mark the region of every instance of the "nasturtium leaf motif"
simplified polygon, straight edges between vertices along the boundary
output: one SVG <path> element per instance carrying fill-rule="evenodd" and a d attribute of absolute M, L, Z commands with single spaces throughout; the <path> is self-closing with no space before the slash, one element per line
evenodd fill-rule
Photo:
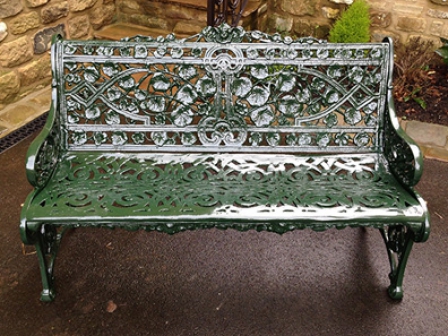
<path fill-rule="evenodd" d="M 135 133 L 131 136 L 132 140 L 134 143 L 135 144 L 140 145 L 138 144 L 143 144 L 145 141 L 145 134 L 141 132 L 136 132 L 138 133 Z"/>
<path fill-rule="evenodd" d="M 310 90 L 307 88 L 305 88 L 298 91 L 296 95 L 297 101 L 298 101 L 305 104 L 310 102 L 312 96 Z"/>
<path fill-rule="evenodd" d="M 239 102 L 236 102 L 234 105 L 234 110 L 236 113 L 244 116 L 248 114 L 249 108 L 247 105 Z"/>
<path fill-rule="evenodd" d="M 327 49 L 318 49 L 317 52 L 317 57 L 320 59 L 324 59 L 328 58 L 329 54 L 329 50 Z"/>
<path fill-rule="evenodd" d="M 332 89 L 329 89 L 325 94 L 325 100 L 327 104 L 333 104 L 338 102 L 340 97 L 338 92 Z"/>
<path fill-rule="evenodd" d="M 288 58 L 292 60 L 298 57 L 298 51 L 291 47 L 292 48 L 287 48 L 285 51 L 285 56 Z"/>
<path fill-rule="evenodd" d="M 269 75 L 269 71 L 267 66 L 263 65 L 253 65 L 252 67 L 251 65 L 250 71 L 252 76 L 258 79 L 264 79 L 268 77 Z"/>
<path fill-rule="evenodd" d="M 296 79 L 293 75 L 289 74 L 280 74 L 277 79 L 277 89 L 281 91 L 282 92 L 291 92 L 294 88 L 296 83 Z"/>
<path fill-rule="evenodd" d="M 207 97 L 211 96 L 215 94 L 217 89 L 214 80 L 206 76 L 198 80 L 195 86 L 197 92 L 205 97 Z"/>
<path fill-rule="evenodd" d="M 197 111 L 199 115 L 208 115 L 212 110 L 212 105 L 207 103 L 203 103 L 205 104 L 199 104 L 198 107 L 198 111 Z"/>
<path fill-rule="evenodd" d="M 111 87 L 106 93 L 107 98 L 111 101 L 113 102 L 116 101 L 121 98 L 122 94 L 122 91 L 116 87 Z"/>
<path fill-rule="evenodd" d="M 120 47 L 119 53 L 120 51 L 120 56 L 125 57 L 129 57 L 131 54 L 131 48 L 129 47 L 122 47 L 121 49 Z"/>
<path fill-rule="evenodd" d="M 232 89 L 234 94 L 238 97 L 244 97 L 250 92 L 252 88 L 252 84 L 250 80 L 249 79 L 245 77 L 240 77 L 242 78 L 236 78 L 232 83 Z"/>
<path fill-rule="evenodd" d="M 99 146 L 107 141 L 107 134 L 104 132 L 95 132 L 93 136 L 94 141 L 96 146 Z"/>
<path fill-rule="evenodd" d="M 183 104 L 190 104 L 194 102 L 197 98 L 197 94 L 194 89 L 191 85 L 187 84 L 187 85 L 182 86 L 176 94 L 175 99 Z"/>
<path fill-rule="evenodd" d="M 128 140 L 128 137 L 126 133 L 122 131 L 114 131 L 111 137 L 112 141 L 112 144 L 115 146 L 121 146 L 125 144 Z"/>
<path fill-rule="evenodd" d="M 63 65 L 68 69 L 68 71 L 72 72 L 76 70 L 77 68 L 77 63 L 75 62 L 67 62 Z"/>
<path fill-rule="evenodd" d="M 179 127 L 184 127 L 190 124 L 193 120 L 194 113 L 191 110 L 188 106 L 181 105 L 175 109 L 172 114 L 172 120 L 173 124 Z"/>
<path fill-rule="evenodd" d="M 186 146 L 190 146 L 194 145 L 197 139 L 195 135 L 194 134 L 189 132 L 186 132 L 182 134 L 181 139 L 182 144 Z"/>
<path fill-rule="evenodd" d="M 371 114 L 369 114 L 365 116 L 364 121 L 365 119 L 365 124 L 369 127 L 376 127 L 377 125 L 377 118 Z"/>
<path fill-rule="evenodd" d="M 147 96 L 147 92 L 139 89 L 138 89 L 136 90 L 135 91 L 135 98 L 140 101 L 142 101 L 146 100 Z"/>
<path fill-rule="evenodd" d="M 148 53 L 146 46 L 142 45 L 136 45 L 135 47 L 134 56 L 135 58 L 142 59 L 147 57 Z"/>
<path fill-rule="evenodd" d="M 247 58 L 250 59 L 254 59 L 258 58 L 259 54 L 258 50 L 254 48 L 248 48 L 246 51 Z"/>
<path fill-rule="evenodd" d="M 250 137 L 249 139 L 249 143 L 253 146 L 258 146 L 262 140 L 263 138 L 262 134 L 257 132 L 253 132 Z"/>
<path fill-rule="evenodd" d="M 296 140 L 297 140 L 295 135 L 293 134 L 288 134 L 286 137 L 286 144 L 290 146 L 294 146 L 296 144 Z"/>
<path fill-rule="evenodd" d="M 339 78 L 344 76 L 344 71 L 342 67 L 337 65 L 333 65 L 329 67 L 327 71 L 327 75 L 332 78 Z"/>
<path fill-rule="evenodd" d="M 165 109 L 165 100 L 163 96 L 150 96 L 147 102 L 147 108 L 152 111 L 155 112 L 163 112 Z"/>
<path fill-rule="evenodd" d="M 72 135 L 72 140 L 74 145 L 79 146 L 80 146 L 86 143 L 88 139 L 87 140 L 87 135 L 85 131 L 81 130 L 75 130 Z"/>
<path fill-rule="evenodd" d="M 288 95 L 281 98 L 278 103 L 278 110 L 282 113 L 288 116 L 293 116 L 299 114 L 302 110 L 302 105 L 297 101 L 295 97 L 291 95 Z"/>
<path fill-rule="evenodd" d="M 314 115 L 319 113 L 321 110 L 321 105 L 318 103 L 313 103 L 308 106 L 308 112 L 310 115 Z"/>
<path fill-rule="evenodd" d="M 192 56 L 196 58 L 200 57 L 202 53 L 202 52 L 201 48 L 193 48 L 191 51 Z"/>
<path fill-rule="evenodd" d="M 331 128 L 337 125 L 338 123 L 337 115 L 334 113 L 329 113 L 324 120 L 324 122 L 327 126 L 327 127 Z"/>
<path fill-rule="evenodd" d="M 116 75 L 120 72 L 120 68 L 117 64 L 109 62 L 106 62 L 103 66 L 103 72 L 106 76 L 111 77 L 115 76 Z"/>
<path fill-rule="evenodd" d="M 317 137 L 317 143 L 319 147 L 324 148 L 328 146 L 331 140 L 331 139 L 328 133 L 319 133 Z"/>
<path fill-rule="evenodd" d="M 302 56 L 304 59 L 308 59 L 312 57 L 312 51 L 309 49 L 304 49 L 302 52 Z"/>
<path fill-rule="evenodd" d="M 112 56 L 114 52 L 114 48 L 113 47 L 99 46 L 96 51 L 98 55 L 107 56 Z"/>
<path fill-rule="evenodd" d="M 188 80 L 196 76 L 197 74 L 197 70 L 194 66 L 190 65 L 183 65 L 179 67 L 179 69 L 178 73 L 180 77 L 186 80 Z"/>
<path fill-rule="evenodd" d="M 157 58 L 161 58 L 165 55 L 167 51 L 167 47 L 164 45 L 162 45 L 158 47 L 154 53 L 154 56 Z"/>
<path fill-rule="evenodd" d="M 266 136 L 266 140 L 270 146 L 274 147 L 278 145 L 280 141 L 280 137 L 281 138 L 279 134 L 275 132 L 268 132 Z"/>
<path fill-rule="evenodd" d="M 67 120 L 68 122 L 73 124 L 74 123 L 78 123 L 80 119 L 78 115 L 76 114 L 69 114 Z"/>
<path fill-rule="evenodd" d="M 250 95 L 248 96 L 247 101 L 253 106 L 262 106 L 268 101 L 270 93 L 269 89 L 261 86 L 257 86 L 252 89 L 252 90 Z"/>
<path fill-rule="evenodd" d="M 133 77 L 129 76 L 125 77 L 119 81 L 119 86 L 123 88 L 124 89 L 130 89 L 134 87 L 135 85 L 135 81 Z"/>
<path fill-rule="evenodd" d="M 257 127 L 262 127 L 269 126 L 271 122 L 272 122 L 274 118 L 274 114 L 270 106 L 264 106 L 257 109 L 252 110 L 250 115 L 251 119 Z"/>
<path fill-rule="evenodd" d="M 87 82 L 91 83 L 95 83 L 100 77 L 98 70 L 93 66 L 90 66 L 86 68 L 84 72 L 84 78 Z"/>
<path fill-rule="evenodd" d="M 343 132 L 336 134 L 335 139 L 335 143 L 339 145 L 339 146 L 343 146 L 347 145 L 350 139 L 350 136 Z"/>
<path fill-rule="evenodd" d="M 363 109 L 366 114 L 370 114 L 376 111 L 378 106 L 378 103 L 375 101 L 374 101 L 370 103 L 363 108 Z"/>
<path fill-rule="evenodd" d="M 356 67 L 353 67 L 348 70 L 348 75 L 351 80 L 355 83 L 358 84 L 362 82 L 364 75 L 364 70 L 360 67 Z"/>
<path fill-rule="evenodd" d="M 132 103 L 128 104 L 126 108 L 127 110 L 128 111 L 133 114 L 137 114 L 139 113 L 139 109 L 138 105 L 134 102 L 130 102 Z"/>
<path fill-rule="evenodd" d="M 99 118 L 101 114 L 101 111 L 99 107 L 94 105 L 86 109 L 85 114 L 86 118 L 90 120 L 95 120 Z"/>
<path fill-rule="evenodd" d="M 158 146 L 162 146 L 166 143 L 168 138 L 166 132 L 152 132 L 151 135 L 152 140 L 153 140 L 155 145 Z"/>
<path fill-rule="evenodd" d="M 105 115 L 105 122 L 109 125 L 121 124 L 120 123 L 120 115 L 117 113 L 113 111 L 108 111 Z"/>
<path fill-rule="evenodd" d="M 355 144 L 360 147 L 364 147 L 367 146 L 370 141 L 370 136 L 366 133 L 362 132 L 364 133 L 360 133 L 355 136 L 354 141 Z"/>
<path fill-rule="evenodd" d="M 370 57 L 373 59 L 381 59 L 382 57 L 382 53 L 381 49 L 377 48 L 373 48 L 370 52 Z"/>
<path fill-rule="evenodd" d="M 67 74 L 66 78 L 65 76 L 65 81 L 70 85 L 78 84 L 81 80 L 80 76 L 77 74 L 69 73 L 71 74 Z"/>
<path fill-rule="evenodd" d="M 325 82 L 321 79 L 317 77 L 315 77 L 312 79 L 311 86 L 314 90 L 318 91 L 322 90 L 326 86 Z"/>
<path fill-rule="evenodd" d="M 157 74 L 159 75 L 154 75 L 154 77 L 150 80 L 150 84 L 153 86 L 154 90 L 159 91 L 164 91 L 168 90 L 171 86 L 171 84 L 170 79 L 166 77 L 161 74 Z"/>
<path fill-rule="evenodd" d="M 362 120 L 362 116 L 360 111 L 353 108 L 349 108 L 345 113 L 344 116 L 345 123 L 346 122 L 354 126 Z"/>
<path fill-rule="evenodd" d="M 310 134 L 306 133 L 303 133 L 299 135 L 298 140 L 298 144 L 301 146 L 309 146 L 311 144 L 312 140 L 312 138 Z"/>
<path fill-rule="evenodd" d="M 64 48 L 64 53 L 67 54 L 73 54 L 77 51 L 77 47 L 73 45 L 66 45 Z"/>
<path fill-rule="evenodd" d="M 183 53 L 183 49 L 181 47 L 177 46 L 178 47 L 173 47 L 171 50 L 171 57 L 175 59 L 178 59 L 182 57 Z"/>

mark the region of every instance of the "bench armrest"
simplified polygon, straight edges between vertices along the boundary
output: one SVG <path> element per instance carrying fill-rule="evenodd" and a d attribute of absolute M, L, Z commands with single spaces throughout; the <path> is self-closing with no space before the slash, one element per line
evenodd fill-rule
<path fill-rule="evenodd" d="M 388 95 L 388 102 L 385 117 L 385 132 L 384 136 L 385 146 L 385 155 L 391 170 L 397 179 L 404 185 L 411 187 L 415 186 L 419 181 L 422 175 L 423 167 L 423 156 L 421 150 L 414 140 L 407 135 L 401 127 L 395 113 L 395 109 L 391 91 Z"/>
<path fill-rule="evenodd" d="M 393 60 L 394 55 L 393 50 L 393 42 L 391 38 L 385 38 L 383 42 L 390 44 L 389 63 L 387 97 L 384 126 L 384 153 L 389 164 L 391 171 L 395 176 L 404 186 L 413 187 L 418 183 L 422 175 L 423 169 L 423 155 L 417 143 L 407 135 L 401 127 L 397 117 L 393 97 Z"/>
<path fill-rule="evenodd" d="M 59 123 L 56 119 L 54 107 L 52 104 L 47 120 L 43 129 L 30 146 L 27 152 L 26 161 L 26 173 L 29 183 L 36 188 L 41 188 L 45 186 L 52 174 L 58 161 L 59 161 L 61 146 Z"/>

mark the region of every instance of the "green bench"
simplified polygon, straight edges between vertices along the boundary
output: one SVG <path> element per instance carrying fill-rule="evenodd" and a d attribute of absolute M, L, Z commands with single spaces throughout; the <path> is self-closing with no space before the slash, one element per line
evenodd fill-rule
<path fill-rule="evenodd" d="M 55 36 L 52 48 L 52 105 L 46 125 L 29 149 L 26 164 L 28 180 L 34 186 L 23 207 L 20 229 L 23 243 L 36 245 L 43 284 L 42 301 L 54 300 L 53 265 L 65 229 L 81 227 L 139 229 L 169 233 L 208 228 L 267 231 L 282 233 L 305 228 L 320 231 L 332 228 L 369 227 L 379 229 L 385 241 L 391 267 L 389 294 L 392 299 L 402 299 L 402 284 L 406 263 L 414 242 L 424 242 L 429 236 L 429 215 L 424 201 L 413 188 L 422 175 L 422 157 L 418 147 L 400 128 L 395 114 L 392 93 L 393 48 L 389 38 L 382 43 L 356 44 L 333 44 L 311 38 L 293 39 L 225 25 L 216 28 L 207 27 L 200 34 L 184 39 L 176 39 L 174 35 L 155 38 L 139 36 L 118 41 L 67 41 Z"/>

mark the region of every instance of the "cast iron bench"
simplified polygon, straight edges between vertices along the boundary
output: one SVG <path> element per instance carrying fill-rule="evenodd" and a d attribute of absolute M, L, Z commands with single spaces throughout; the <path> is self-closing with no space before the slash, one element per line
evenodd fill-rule
<path fill-rule="evenodd" d="M 429 215 L 424 201 L 413 188 L 422 175 L 422 157 L 418 147 L 400 128 L 395 114 L 392 93 L 393 48 L 389 38 L 382 43 L 356 44 L 333 44 L 311 38 L 294 39 L 224 25 L 216 28 L 207 27 L 200 34 L 184 39 L 176 39 L 174 35 L 155 38 L 139 36 L 118 41 L 66 41 L 59 37 L 54 39 L 52 48 L 53 100 L 45 128 L 30 147 L 26 164 L 28 178 L 34 189 L 24 204 L 20 229 L 23 242 L 36 246 L 43 284 L 42 301 L 51 301 L 54 297 L 53 265 L 63 233 L 69 228 L 96 227 L 139 229 L 169 233 L 208 228 L 267 231 L 280 233 L 307 228 L 320 231 L 332 228 L 369 227 L 379 229 L 385 241 L 391 268 L 389 294 L 392 299 L 402 299 L 402 283 L 407 259 L 414 242 L 424 242 L 429 236 Z"/>

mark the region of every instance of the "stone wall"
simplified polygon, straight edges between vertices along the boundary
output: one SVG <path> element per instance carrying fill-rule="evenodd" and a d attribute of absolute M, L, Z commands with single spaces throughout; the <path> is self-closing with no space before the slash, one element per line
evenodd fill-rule
<path fill-rule="evenodd" d="M 110 23 L 116 18 L 115 0 L 0 0 L 0 109 L 6 104 L 12 102 L 33 91 L 50 83 L 51 79 L 50 57 L 49 52 L 51 36 L 55 33 L 59 33 L 68 38 L 79 39 L 89 39 L 93 37 L 93 32 Z"/>
<path fill-rule="evenodd" d="M 418 36 L 438 42 L 440 37 L 448 37 L 448 0 L 367 0 L 371 8 L 371 16 L 372 24 L 371 28 L 373 41 L 379 41 L 385 36 L 391 36 L 395 39 L 405 43 L 411 37 Z M 311 35 L 321 38 L 325 38 L 333 22 L 347 5 L 351 4 L 354 0 L 269 0 L 268 5 L 269 14 L 268 27 L 269 31 L 287 31 L 299 36 Z"/>

